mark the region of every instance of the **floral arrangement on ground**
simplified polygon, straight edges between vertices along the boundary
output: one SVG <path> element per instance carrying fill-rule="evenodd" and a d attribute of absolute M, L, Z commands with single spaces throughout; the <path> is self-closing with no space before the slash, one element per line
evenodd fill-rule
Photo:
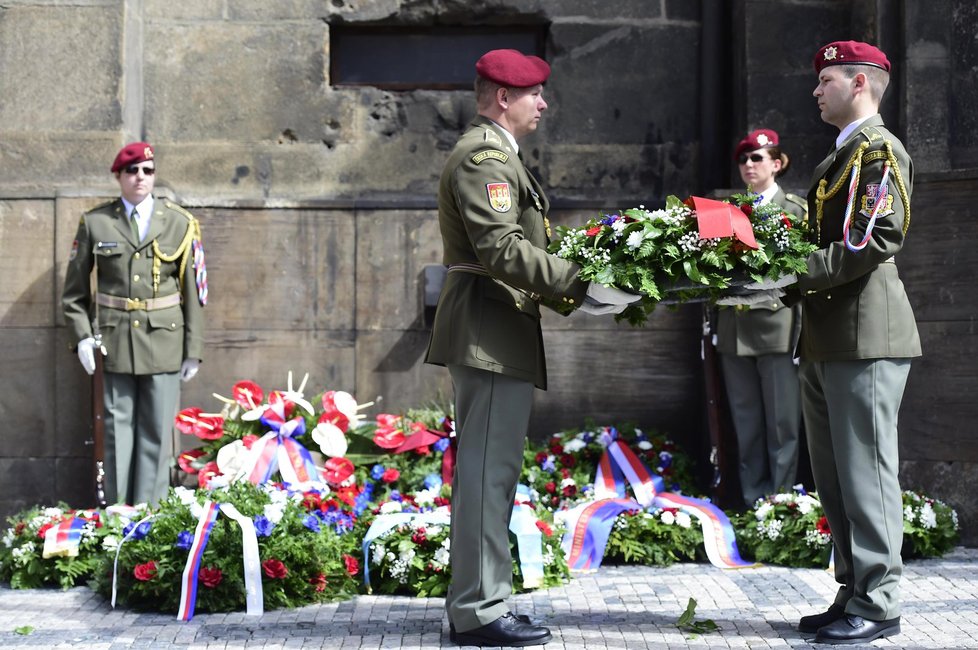
<path fill-rule="evenodd" d="M 289 383 L 289 389 L 266 394 L 255 382 L 237 382 L 218 414 L 187 408 L 178 415 L 177 427 L 202 445 L 177 459 L 197 488 L 177 487 L 156 507 L 113 506 L 105 510 L 72 510 L 64 506 L 29 509 L 12 517 L 0 543 L 0 579 L 19 589 L 55 584 L 66 588 L 89 581 L 100 593 L 132 608 L 175 611 L 185 596 L 188 559 L 197 558 L 194 574 L 197 611 L 233 611 L 245 606 L 249 576 L 244 560 L 245 528 L 253 528 L 259 561 L 251 567 L 251 580 L 261 581 L 263 607 L 287 607 L 348 597 L 365 591 L 432 596 L 445 594 L 450 578 L 450 509 L 454 430 L 451 412 L 431 406 L 369 418 L 359 413 L 366 407 L 343 391 L 325 391 L 309 401 Z M 558 585 L 568 580 L 569 513 L 602 499 L 595 482 L 611 448 L 627 449 L 669 492 L 694 494 L 691 459 L 668 436 L 644 431 L 633 425 L 601 426 L 587 420 L 584 426 L 526 444 L 522 482 L 525 486 L 514 505 L 525 525 L 513 548 L 515 588 L 530 589 Z M 773 495 L 733 521 L 743 556 L 791 566 L 825 566 L 831 538 L 816 497 L 800 490 L 786 495 Z M 681 508 L 633 503 L 614 517 L 604 550 L 605 561 L 654 565 L 704 559 L 702 531 Z M 957 541 L 957 515 L 949 506 L 918 493 L 904 494 L 906 551 L 915 556 L 941 555 Z M 528 539 L 539 546 L 537 565 L 527 564 L 518 547 Z M 269 464 L 270 450 L 289 444 L 286 465 Z M 197 532 L 205 513 L 214 513 L 206 536 Z M 309 480 L 296 480 L 309 471 Z"/>
<path fill-rule="evenodd" d="M 759 500 L 753 508 L 734 519 L 737 540 L 742 553 L 760 562 L 797 567 L 825 567 L 829 563 L 832 547 L 831 531 L 816 493 L 809 494 L 799 485 L 792 492 L 775 494 Z M 945 503 L 912 490 L 905 490 L 902 494 L 904 510 L 904 541 L 902 552 L 904 559 L 923 557 L 939 557 L 950 551 L 959 540 L 959 526 L 957 513 Z"/>
<path fill-rule="evenodd" d="M 642 294 L 643 299 L 618 316 L 635 325 L 641 325 L 658 303 L 668 296 L 670 302 L 679 303 L 694 299 L 716 299 L 734 284 L 804 272 L 808 255 L 817 248 L 808 241 L 807 223 L 772 202 L 757 206 L 758 195 L 748 192 L 731 197 L 730 202 L 746 216 L 752 229 L 756 249 L 734 236 L 702 238 L 693 196 L 684 201 L 675 196 L 667 196 L 664 208 L 650 211 L 641 206 L 602 215 L 579 227 L 557 226 L 558 237 L 550 245 L 550 252 L 581 265 L 580 278 Z"/>

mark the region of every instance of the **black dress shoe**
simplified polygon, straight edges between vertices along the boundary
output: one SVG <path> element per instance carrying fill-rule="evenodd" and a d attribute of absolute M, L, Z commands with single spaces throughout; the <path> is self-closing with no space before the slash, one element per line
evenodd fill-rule
<path fill-rule="evenodd" d="M 513 614 L 517 620 L 521 621 L 530 625 L 539 625 L 542 621 L 535 620 L 524 614 Z M 452 642 L 456 642 L 456 631 L 453 622 L 449 621 L 450 632 L 449 637 Z"/>
<path fill-rule="evenodd" d="M 813 615 L 805 616 L 800 619 L 798 626 L 798 630 L 803 633 L 816 633 L 819 629 L 844 617 L 845 611 L 843 606 L 833 603 L 828 610 L 822 613 Z"/>
<path fill-rule="evenodd" d="M 842 618 L 819 629 L 814 640 L 815 643 L 838 644 L 847 644 L 866 643 L 879 638 L 900 634 L 900 617 L 879 621 L 874 621 L 851 615 L 847 615 Z"/>
<path fill-rule="evenodd" d="M 552 636 L 548 628 L 529 623 L 529 618 L 524 615 L 517 616 L 510 612 L 490 623 L 475 629 L 463 632 L 456 632 L 454 626 L 450 624 L 450 640 L 460 646 L 485 646 L 518 647 L 543 644 L 551 640 Z"/>

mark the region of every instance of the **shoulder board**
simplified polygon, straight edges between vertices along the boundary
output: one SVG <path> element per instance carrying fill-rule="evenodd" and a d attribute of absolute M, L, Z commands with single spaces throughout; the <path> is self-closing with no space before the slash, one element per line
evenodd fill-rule
<path fill-rule="evenodd" d="M 807 201 L 799 196 L 789 192 L 786 192 L 785 196 L 787 200 L 806 209 L 807 211 Z"/>
<path fill-rule="evenodd" d="M 472 163 L 479 164 L 485 160 L 490 159 L 497 160 L 505 164 L 508 161 L 509 155 L 497 149 L 487 149 L 477 153 L 471 157 Z"/>
<path fill-rule="evenodd" d="M 498 134 L 490 127 L 485 127 L 485 131 L 484 140 L 487 143 L 502 146 L 502 141 Z"/>
<path fill-rule="evenodd" d="M 868 126 L 861 130 L 860 129 L 860 134 L 864 137 L 871 143 L 875 143 L 883 140 L 883 136 L 875 126 Z"/>
<path fill-rule="evenodd" d="M 114 204 L 119 199 L 112 199 L 99 204 L 88 210 L 87 210 L 85 214 L 93 213 L 94 212 L 108 208 Z"/>
<path fill-rule="evenodd" d="M 181 214 L 185 217 L 190 221 L 195 221 L 195 217 L 191 213 L 181 206 L 172 202 L 166 198 L 163 202 L 166 207 L 171 209 Z"/>

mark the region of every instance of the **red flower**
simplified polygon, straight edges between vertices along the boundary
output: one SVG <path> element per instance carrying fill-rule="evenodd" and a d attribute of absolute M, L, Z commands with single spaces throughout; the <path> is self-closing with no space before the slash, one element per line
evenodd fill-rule
<path fill-rule="evenodd" d="M 537 520 L 536 523 L 537 528 L 542 532 L 544 536 L 549 537 L 553 536 L 553 531 L 551 526 L 543 520 Z"/>
<path fill-rule="evenodd" d="M 270 558 L 262 562 L 262 567 L 266 576 L 273 579 L 281 579 L 286 577 L 288 573 L 287 567 L 279 560 L 274 558 Z"/>
<path fill-rule="evenodd" d="M 324 465 L 323 477 L 330 486 L 334 487 L 338 487 L 350 478 L 354 471 L 354 465 L 349 459 L 341 457 L 335 457 L 327 460 Z"/>
<path fill-rule="evenodd" d="M 200 408 L 192 407 L 180 411 L 176 417 L 175 422 L 176 428 L 185 434 L 192 435 L 205 440 L 218 440 L 224 435 L 223 426 L 223 417 L 203 414 Z"/>
<path fill-rule="evenodd" d="M 302 506 L 309 511 L 316 509 L 320 509 L 321 505 L 321 498 L 318 492 L 309 491 L 304 493 L 303 496 Z"/>
<path fill-rule="evenodd" d="M 338 499 L 350 506 L 354 506 L 357 495 L 358 496 L 360 492 L 359 486 L 354 485 L 346 486 L 336 489 L 335 494 Z"/>
<path fill-rule="evenodd" d="M 548 456 L 547 452 L 539 451 L 535 456 L 535 462 L 538 464 L 542 464 L 547 460 Z"/>
<path fill-rule="evenodd" d="M 133 571 L 134 576 L 137 580 L 144 581 L 148 581 L 155 577 L 157 572 L 157 566 L 154 560 L 143 564 L 137 565 Z"/>
<path fill-rule="evenodd" d="M 565 468 L 561 468 L 560 471 L 561 476 L 566 479 L 566 478 L 570 478 L 571 474 L 569 470 Z"/>
<path fill-rule="evenodd" d="M 175 426 L 182 433 L 188 435 L 193 435 L 194 431 L 194 426 L 197 420 L 198 415 L 202 412 L 202 409 L 195 407 L 182 409 L 177 415 L 175 419 Z"/>
<path fill-rule="evenodd" d="M 319 418 L 318 423 L 329 423 L 335 425 L 341 432 L 346 433 L 349 428 L 349 418 L 339 411 L 334 408 L 323 412 Z"/>
<path fill-rule="evenodd" d="M 260 439 L 259 436 L 252 434 L 244 435 L 241 440 L 243 444 L 246 449 L 250 449 L 255 442 Z"/>
<path fill-rule="evenodd" d="M 322 573 L 320 573 L 314 577 L 309 579 L 309 583 L 315 586 L 315 592 L 324 592 L 327 584 L 326 576 Z"/>
<path fill-rule="evenodd" d="M 438 496 L 439 497 L 434 497 L 433 502 L 436 507 L 446 506 L 450 505 L 450 500 L 444 497 Z"/>
<path fill-rule="evenodd" d="M 189 474 L 196 474 L 199 470 L 193 466 L 193 461 L 205 455 L 205 452 L 201 449 L 194 449 L 180 453 L 177 458 L 178 465 L 181 470 Z"/>
<path fill-rule="evenodd" d="M 243 408 L 249 410 L 255 409 L 263 403 L 264 399 L 264 394 L 263 390 L 257 383 L 246 380 L 235 383 L 232 389 L 232 398 Z"/>
<path fill-rule="evenodd" d="M 204 465 L 200 470 L 198 476 L 198 487 L 203 489 L 207 487 L 207 485 L 211 478 L 221 475 L 218 465 L 216 461 L 211 461 Z"/>
<path fill-rule="evenodd" d="M 566 497 L 571 497 L 575 495 L 577 491 L 577 487 L 574 485 L 567 485 L 562 488 L 562 494 Z"/>
<path fill-rule="evenodd" d="M 424 456 L 430 455 L 431 451 L 429 445 L 423 445 L 416 448 L 415 450 L 417 454 Z"/>
<path fill-rule="evenodd" d="M 46 533 L 49 529 L 55 526 L 57 522 L 51 521 L 53 522 L 48 522 L 44 524 L 39 528 L 38 532 L 38 536 L 41 540 L 45 539 Z"/>
<path fill-rule="evenodd" d="M 347 571 L 348 575 L 353 576 L 357 575 L 359 571 L 359 565 L 358 560 L 354 557 L 348 554 L 343 554 L 343 559 L 346 571 Z"/>
<path fill-rule="evenodd" d="M 787 228 L 790 229 L 793 227 L 789 218 L 786 214 L 782 213 L 781 218 L 782 221 Z"/>
<path fill-rule="evenodd" d="M 413 532 L 411 538 L 413 543 L 420 545 L 424 544 L 428 541 L 426 535 L 424 528 L 420 528 Z"/>
<path fill-rule="evenodd" d="M 565 466 L 569 468 L 573 468 L 576 464 L 576 459 L 571 454 L 565 453 L 560 456 L 561 463 Z"/>
<path fill-rule="evenodd" d="M 586 236 L 592 237 L 596 235 L 601 232 L 603 226 L 596 226 L 589 228 L 586 232 Z"/>
<path fill-rule="evenodd" d="M 400 446 L 405 440 L 405 434 L 401 427 L 401 417 L 389 414 L 379 414 L 376 419 L 378 424 L 373 437 L 375 444 L 385 449 L 394 449 Z"/>
<path fill-rule="evenodd" d="M 753 206 L 749 204 L 744 204 L 740 206 L 740 210 L 747 216 L 751 216 L 753 211 Z"/>
<path fill-rule="evenodd" d="M 816 529 L 818 533 L 825 535 L 831 535 L 831 531 L 826 517 L 822 516 L 816 523 Z"/>
<path fill-rule="evenodd" d="M 564 449 L 562 445 L 558 443 L 551 443 L 550 450 L 554 455 L 559 456 L 564 453 Z"/>
<path fill-rule="evenodd" d="M 223 576 L 222 571 L 215 567 L 202 567 L 199 572 L 199 579 L 206 587 L 213 588 L 221 583 Z"/>
<path fill-rule="evenodd" d="M 381 480 L 385 483 L 391 483 L 397 480 L 400 476 L 400 472 L 395 468 L 387 468 L 383 473 Z"/>
<path fill-rule="evenodd" d="M 556 491 L 556 483 L 552 481 L 551 482 L 547 482 L 544 487 L 546 491 L 547 492 L 551 494 L 555 493 Z"/>

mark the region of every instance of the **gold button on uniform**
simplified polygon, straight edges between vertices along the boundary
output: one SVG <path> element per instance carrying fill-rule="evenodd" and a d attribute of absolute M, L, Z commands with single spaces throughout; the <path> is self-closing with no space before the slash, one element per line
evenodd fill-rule
<path fill-rule="evenodd" d="M 136 273 L 133 277 L 133 281 L 136 282 L 138 282 L 140 278 L 141 277 L 137 274 Z"/>
<path fill-rule="evenodd" d="M 140 259 L 140 255 L 141 256 L 139 252 L 135 252 L 134 255 L 134 259 Z"/>
<path fill-rule="evenodd" d="M 140 327 L 140 323 L 139 320 L 135 320 L 133 323 L 133 327 L 135 328 L 139 328 Z"/>

